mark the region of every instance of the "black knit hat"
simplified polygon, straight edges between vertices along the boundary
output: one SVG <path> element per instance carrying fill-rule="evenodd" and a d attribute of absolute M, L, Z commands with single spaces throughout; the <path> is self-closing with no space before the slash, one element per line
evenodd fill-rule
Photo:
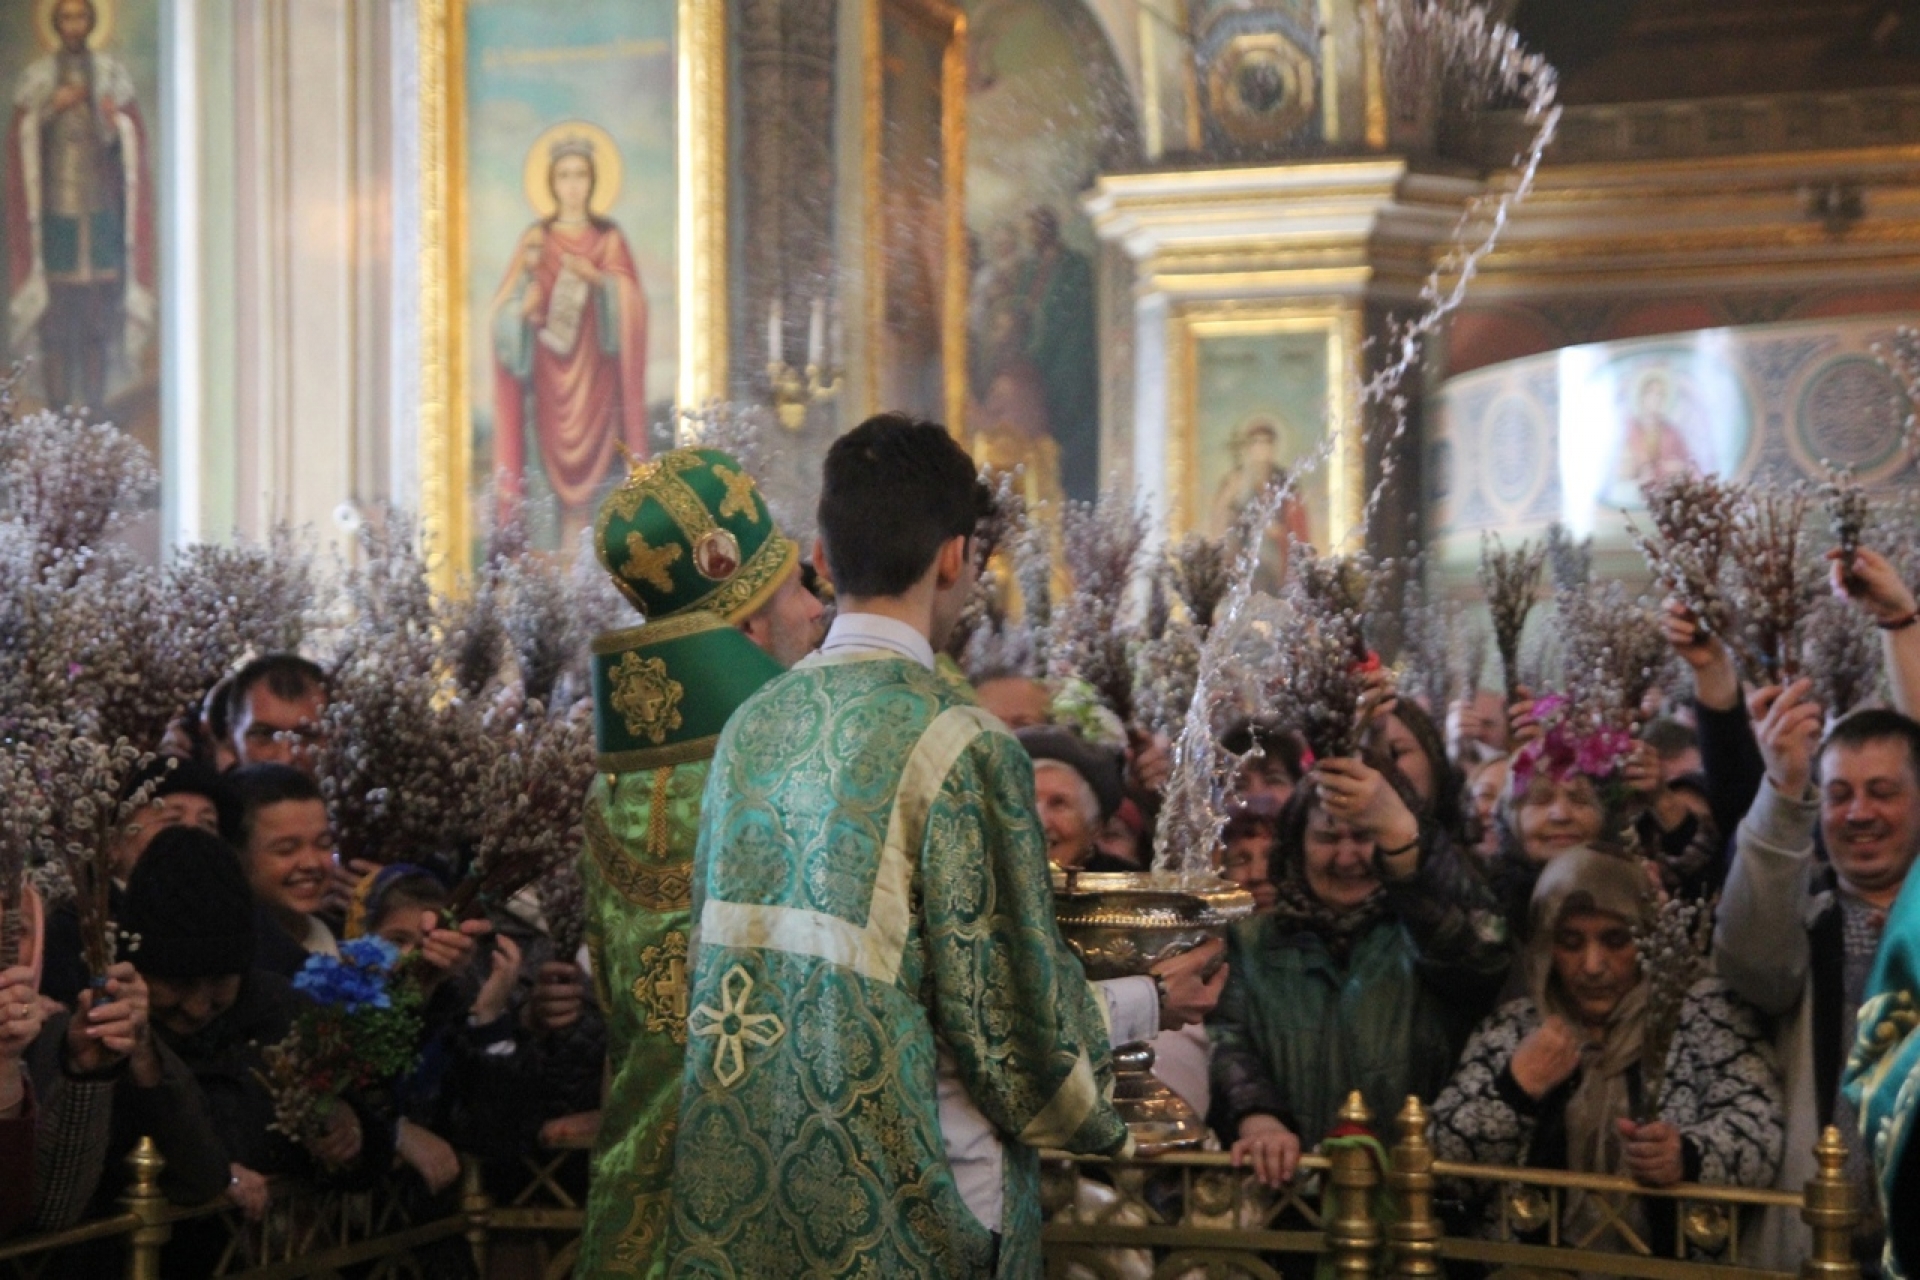
<path fill-rule="evenodd" d="M 1071 729 L 1056 724 L 1023 727 L 1014 734 L 1034 761 L 1053 760 L 1071 767 L 1089 784 L 1099 806 L 1102 820 L 1111 817 L 1119 808 L 1124 798 L 1122 757 L 1117 751 L 1092 745 Z"/>
<path fill-rule="evenodd" d="M 186 758 L 163 757 L 158 758 L 131 778 L 125 791 L 130 795 L 145 783 L 156 782 L 151 798 L 157 800 L 177 794 L 191 794 L 206 797 L 215 806 L 221 836 L 230 842 L 239 839 L 241 809 L 238 793 L 218 772 L 208 765 Z"/>
<path fill-rule="evenodd" d="M 138 936 L 128 956 L 142 974 L 179 979 L 245 974 L 252 966 L 255 944 L 254 899 L 235 851 L 222 840 L 197 827 L 173 826 L 158 833 L 136 864 L 128 881 L 119 923 L 123 934 Z"/>

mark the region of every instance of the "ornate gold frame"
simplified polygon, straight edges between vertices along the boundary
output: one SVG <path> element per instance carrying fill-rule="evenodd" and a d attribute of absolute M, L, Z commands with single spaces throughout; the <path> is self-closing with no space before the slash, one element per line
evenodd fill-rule
<path fill-rule="evenodd" d="M 947 426 L 955 435 L 965 438 L 967 275 L 965 210 L 967 23 L 963 11 L 943 0 L 865 0 L 863 86 L 862 157 L 865 317 L 865 367 L 861 381 L 862 415 L 891 407 L 879 405 L 881 332 L 885 324 L 886 268 L 881 221 L 882 140 L 884 91 L 883 24 L 889 16 L 916 23 L 947 37 L 942 63 L 941 137 L 946 259 L 942 292 L 942 366 Z"/>
<path fill-rule="evenodd" d="M 463 288 L 467 276 L 465 22 L 467 0 L 419 0 L 420 245 L 419 252 L 421 387 L 419 411 L 420 519 L 423 536 L 434 549 L 437 586 L 456 587 L 472 531 L 467 479 L 472 467 L 467 317 Z M 728 374 L 726 5 L 718 0 L 675 0 L 676 104 L 678 207 L 676 283 L 680 320 L 676 395 L 681 405 L 698 405 L 720 393 Z"/>
<path fill-rule="evenodd" d="M 1193 491 L 1198 475 L 1198 364 L 1200 343 L 1214 337 L 1318 334 L 1324 337 L 1329 391 L 1328 455 L 1322 469 L 1328 485 L 1329 543 L 1339 549 L 1359 527 L 1364 497 L 1364 461 L 1362 453 L 1356 362 L 1363 338 L 1363 318 L 1358 306 L 1328 303 L 1190 301 L 1176 304 L 1168 320 L 1169 349 L 1173 354 L 1169 381 L 1166 486 L 1170 530 L 1176 537 L 1192 528 L 1203 499 Z"/>

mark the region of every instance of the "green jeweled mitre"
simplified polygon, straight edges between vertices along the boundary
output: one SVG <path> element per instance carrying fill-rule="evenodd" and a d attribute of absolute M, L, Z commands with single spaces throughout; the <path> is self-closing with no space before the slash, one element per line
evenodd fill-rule
<path fill-rule="evenodd" d="M 713 449 L 681 448 L 639 465 L 601 505 L 595 528 L 597 555 L 622 593 L 647 619 L 641 626 L 601 634 L 591 645 L 598 768 L 617 773 L 662 768 L 711 755 L 720 730 L 738 704 L 782 670 L 778 663 L 746 637 L 737 625 L 759 609 L 797 566 L 797 547 L 779 532 L 751 476 L 729 454 Z"/>
<path fill-rule="evenodd" d="M 706 610 L 733 624 L 743 620 L 762 606 L 797 563 L 798 547 L 778 532 L 753 479 L 731 455 L 713 449 L 679 448 L 639 465 L 602 503 L 595 527 L 596 553 L 623 595 L 652 623 L 694 610 Z"/>

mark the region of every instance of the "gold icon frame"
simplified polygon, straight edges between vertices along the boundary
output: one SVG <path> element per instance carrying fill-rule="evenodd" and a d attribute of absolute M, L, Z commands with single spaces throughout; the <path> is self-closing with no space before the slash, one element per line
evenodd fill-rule
<path fill-rule="evenodd" d="M 467 316 L 462 293 L 468 269 L 465 78 L 467 0 L 419 0 L 419 310 L 421 391 L 418 416 L 421 533 L 435 554 L 437 586 L 455 588 L 474 530 L 467 482 L 473 464 Z M 702 405 L 724 391 L 728 370 L 726 5 L 715 0 L 675 0 L 677 203 L 676 286 L 680 319 L 676 398 L 680 405 Z"/>

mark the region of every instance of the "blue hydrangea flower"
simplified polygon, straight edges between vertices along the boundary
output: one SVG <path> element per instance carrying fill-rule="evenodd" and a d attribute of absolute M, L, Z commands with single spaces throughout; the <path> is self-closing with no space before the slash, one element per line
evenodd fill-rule
<path fill-rule="evenodd" d="M 368 935 L 342 943 L 339 948 L 342 958 L 356 965 L 391 970 L 401 957 L 397 947 L 376 935 Z"/>
<path fill-rule="evenodd" d="M 377 938 L 356 939 L 344 945 L 340 957 L 317 954 L 310 956 L 292 982 L 293 987 L 321 1004 L 339 1006 L 349 1015 L 363 1008 L 385 1009 L 391 1007 L 387 978 L 387 964 L 397 957 L 397 950 Z M 372 948 L 361 944 L 372 943 Z"/>

